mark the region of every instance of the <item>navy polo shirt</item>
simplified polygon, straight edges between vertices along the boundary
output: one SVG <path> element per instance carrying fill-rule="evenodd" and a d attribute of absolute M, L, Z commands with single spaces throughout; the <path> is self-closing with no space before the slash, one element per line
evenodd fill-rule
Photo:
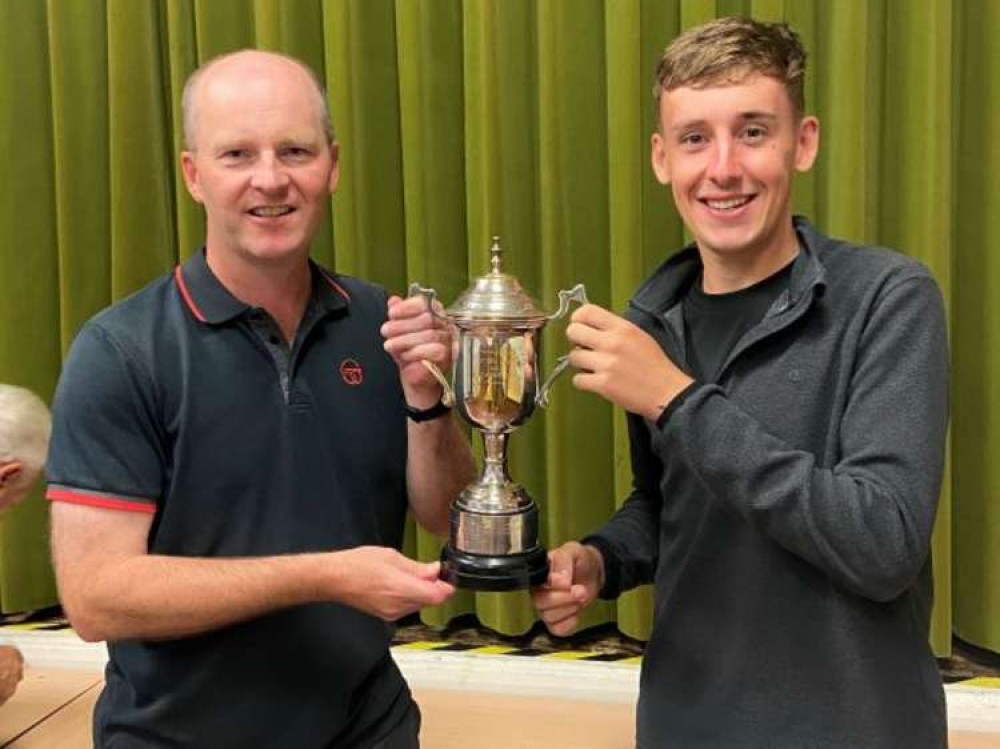
<path fill-rule="evenodd" d="M 97 315 L 80 329 L 63 369 L 53 407 L 54 420 L 48 467 L 48 499 L 154 514 L 148 545 L 151 554 L 205 557 L 245 557 L 343 549 L 369 544 L 400 548 L 406 511 L 406 418 L 398 370 L 383 348 L 379 327 L 386 317 L 386 293 L 376 286 L 312 266 L 312 294 L 294 343 L 287 347 L 269 314 L 235 299 L 213 275 L 201 251 L 172 273 Z M 200 636 L 165 642 L 122 641 L 109 643 L 108 682 L 94 715 L 97 747 L 363 747 L 402 718 L 410 702 L 409 691 L 388 654 L 392 626 L 351 608 L 331 603 L 293 607 Z"/>

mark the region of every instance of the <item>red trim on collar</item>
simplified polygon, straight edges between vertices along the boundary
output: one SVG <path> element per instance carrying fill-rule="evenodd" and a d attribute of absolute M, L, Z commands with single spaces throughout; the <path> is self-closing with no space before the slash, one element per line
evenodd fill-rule
<path fill-rule="evenodd" d="M 338 284 L 331 278 L 324 273 L 323 277 L 332 288 L 343 296 L 345 300 L 350 301 L 350 297 L 348 293 Z"/>
<path fill-rule="evenodd" d="M 182 274 L 181 265 L 175 266 L 174 276 L 179 290 L 185 302 L 196 319 L 200 322 L 205 323 L 206 318 L 194 302 L 190 294 Z"/>
<path fill-rule="evenodd" d="M 70 503 L 87 505 L 110 509 L 155 513 L 157 507 L 152 504 L 138 501 L 114 498 L 107 496 L 90 494 L 63 489 L 49 488 L 45 495 L 46 499 L 53 501 L 64 501 Z"/>

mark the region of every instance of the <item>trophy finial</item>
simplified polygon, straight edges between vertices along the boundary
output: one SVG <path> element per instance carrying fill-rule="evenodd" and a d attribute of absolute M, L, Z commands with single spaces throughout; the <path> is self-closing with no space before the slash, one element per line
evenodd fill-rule
<path fill-rule="evenodd" d="M 502 262 L 502 250 L 499 243 L 499 236 L 493 236 L 490 249 L 491 255 L 491 264 L 493 273 L 498 274 L 502 272 L 501 268 Z"/>

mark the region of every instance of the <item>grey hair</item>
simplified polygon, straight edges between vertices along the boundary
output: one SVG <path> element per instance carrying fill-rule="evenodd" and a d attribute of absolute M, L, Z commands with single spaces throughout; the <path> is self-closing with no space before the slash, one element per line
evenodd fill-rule
<path fill-rule="evenodd" d="M 213 57 L 201 65 L 188 76 L 183 89 L 181 101 L 185 147 L 188 151 L 195 151 L 195 96 L 201 80 L 209 69 L 218 63 L 247 51 L 263 52 L 285 60 L 305 72 L 312 84 L 316 98 L 322 127 L 328 143 L 334 143 L 335 137 L 326 90 L 318 76 L 312 68 L 296 58 L 279 52 L 248 49 L 242 49 Z"/>
<path fill-rule="evenodd" d="M 49 411 L 44 402 L 30 390 L 12 385 L 0 384 L 0 462 L 18 460 L 24 464 L 24 474 L 32 482 L 45 465 L 51 428 L 51 419 Z"/>

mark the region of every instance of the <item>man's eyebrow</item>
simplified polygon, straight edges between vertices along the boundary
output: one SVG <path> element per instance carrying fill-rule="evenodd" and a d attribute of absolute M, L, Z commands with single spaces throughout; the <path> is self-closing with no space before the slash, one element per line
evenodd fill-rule
<path fill-rule="evenodd" d="M 751 120 L 755 121 L 759 120 L 774 121 L 778 119 L 777 115 L 771 112 L 763 111 L 755 111 L 751 110 L 751 111 L 741 113 L 739 116 L 740 119 L 746 121 Z"/>
<path fill-rule="evenodd" d="M 694 120 L 689 120 L 681 121 L 668 129 L 672 132 L 676 132 L 702 126 L 705 124 L 705 120 L 701 119 Z"/>
<path fill-rule="evenodd" d="M 751 110 L 739 113 L 737 117 L 740 121 L 767 121 L 772 122 L 777 120 L 778 116 L 774 112 L 764 111 Z M 704 126 L 707 122 L 703 119 L 684 120 L 668 129 L 672 132 L 676 132 Z"/>
<path fill-rule="evenodd" d="M 317 137 L 305 135 L 299 136 L 293 135 L 279 139 L 277 144 L 279 147 L 300 146 L 316 146 L 318 142 Z"/>
<path fill-rule="evenodd" d="M 213 141 L 208 145 L 213 152 L 220 152 L 235 149 L 242 149 L 247 147 L 247 143 L 246 139 L 240 136 L 224 136 Z"/>

